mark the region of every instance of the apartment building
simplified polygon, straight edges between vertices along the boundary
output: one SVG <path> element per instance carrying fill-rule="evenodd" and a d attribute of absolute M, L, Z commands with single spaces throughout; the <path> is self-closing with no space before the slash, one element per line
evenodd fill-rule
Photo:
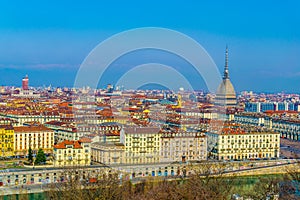
<path fill-rule="evenodd" d="M 122 164 L 126 163 L 124 162 L 125 158 L 125 146 L 121 143 L 100 142 L 95 142 L 97 143 L 92 143 L 91 148 L 91 157 L 93 161 L 108 165 Z"/>
<path fill-rule="evenodd" d="M 29 147 L 33 150 L 34 154 L 37 153 L 38 149 L 43 149 L 45 153 L 52 153 L 52 149 L 54 142 L 54 131 L 42 125 L 34 125 L 34 124 L 30 126 L 24 126 L 14 127 L 14 150 L 16 155 L 19 156 L 23 156 L 27 155 Z"/>
<path fill-rule="evenodd" d="M 208 148 L 212 157 L 219 160 L 238 160 L 249 159 L 278 158 L 280 151 L 280 134 L 268 130 L 256 128 L 257 129 L 249 128 L 250 127 L 244 128 L 238 126 L 234 127 L 226 127 L 219 131 L 215 131 L 211 130 L 206 133 L 208 140 Z"/>
<path fill-rule="evenodd" d="M 53 163 L 55 167 L 64 166 L 85 166 L 90 165 L 91 161 L 91 140 L 87 138 L 82 138 L 82 139 L 75 141 L 65 140 L 53 146 Z"/>
<path fill-rule="evenodd" d="M 131 164 L 154 163 L 160 162 L 160 145 L 161 135 L 159 127 L 126 127 L 121 130 L 120 137 L 120 143 L 124 144 L 125 148 L 125 156 L 124 163 Z"/>
<path fill-rule="evenodd" d="M 41 124 L 54 120 L 60 120 L 60 117 L 58 112 L 39 112 L 17 111 L 10 111 L 6 113 L 0 113 L 0 116 L 6 118 L 16 121 L 15 125 L 18 126 L 24 126 L 22 125 L 26 122 L 38 122 Z"/>
<path fill-rule="evenodd" d="M 194 132 L 180 131 L 176 132 L 172 131 L 162 131 L 161 140 L 161 162 L 179 162 L 194 161 L 207 160 L 207 138 L 204 132 Z"/>
<path fill-rule="evenodd" d="M 0 125 L 0 145 L 1 149 L 0 153 L 1 157 L 7 157 L 14 156 L 14 130 L 12 126 L 10 125 Z"/>

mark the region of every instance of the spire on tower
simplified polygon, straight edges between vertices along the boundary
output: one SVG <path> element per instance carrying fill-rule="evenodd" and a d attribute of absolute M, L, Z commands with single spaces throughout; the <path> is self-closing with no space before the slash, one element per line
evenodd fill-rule
<path fill-rule="evenodd" d="M 226 45 L 225 60 L 225 62 L 224 75 L 223 79 L 229 79 L 228 63 L 228 46 Z"/>

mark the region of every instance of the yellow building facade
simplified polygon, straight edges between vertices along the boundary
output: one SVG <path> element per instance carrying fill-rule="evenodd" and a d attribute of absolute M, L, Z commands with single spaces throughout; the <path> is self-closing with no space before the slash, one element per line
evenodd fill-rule
<path fill-rule="evenodd" d="M 134 164 L 155 163 L 160 163 L 160 141 L 161 137 L 160 128 L 156 127 L 126 127 L 121 130 L 120 137 L 120 143 L 124 144 L 125 156 L 124 163 L 129 164 Z"/>
<path fill-rule="evenodd" d="M 90 165 L 91 161 L 91 140 L 87 138 L 82 138 L 82 139 L 75 141 L 66 140 L 53 146 L 53 163 L 55 167 L 62 166 L 86 166 Z"/>
<path fill-rule="evenodd" d="M 280 148 L 280 134 L 272 132 L 256 132 L 242 133 L 238 134 L 233 132 L 233 133 L 220 134 L 216 133 L 208 132 L 206 134 L 208 138 L 208 143 L 211 155 L 215 158 L 219 160 L 226 160 L 261 159 L 279 158 Z"/>
<path fill-rule="evenodd" d="M 14 130 L 12 126 L 8 125 L 1 125 L 0 128 L 0 143 L 1 151 L 0 153 L 1 157 L 7 157 L 14 156 Z"/>

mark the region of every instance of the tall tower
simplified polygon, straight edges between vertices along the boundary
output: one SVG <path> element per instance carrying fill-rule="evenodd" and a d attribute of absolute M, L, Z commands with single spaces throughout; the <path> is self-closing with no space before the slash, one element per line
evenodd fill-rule
<path fill-rule="evenodd" d="M 22 80 L 22 90 L 28 90 L 29 89 L 28 85 L 29 81 L 28 76 L 27 74 Z"/>
<path fill-rule="evenodd" d="M 225 57 L 225 63 L 224 72 L 223 79 L 229 79 L 228 63 L 228 46 L 226 46 Z"/>
<path fill-rule="evenodd" d="M 229 78 L 228 61 L 228 48 L 226 45 L 225 60 L 225 65 L 224 70 L 223 79 L 218 88 L 216 94 L 215 104 L 220 106 L 231 107 L 236 106 L 237 102 L 236 98 L 236 94 L 233 86 Z"/>

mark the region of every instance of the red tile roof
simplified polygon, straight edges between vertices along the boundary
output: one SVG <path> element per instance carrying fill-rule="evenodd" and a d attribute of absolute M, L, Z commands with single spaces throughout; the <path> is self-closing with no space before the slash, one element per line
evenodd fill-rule
<path fill-rule="evenodd" d="M 79 142 L 82 143 L 91 143 L 91 139 L 90 139 L 86 137 L 81 137 L 83 138 L 80 138 Z"/>
<path fill-rule="evenodd" d="M 41 126 L 26 126 L 14 127 L 14 131 L 17 132 L 37 132 L 48 131 L 52 131 L 52 129 L 50 129 L 44 126 L 40 125 Z"/>
<path fill-rule="evenodd" d="M 66 149 L 66 145 L 73 145 L 73 148 L 77 149 L 81 149 L 83 147 L 81 146 L 79 141 L 75 141 L 65 140 L 64 141 L 53 146 L 55 149 Z"/>

